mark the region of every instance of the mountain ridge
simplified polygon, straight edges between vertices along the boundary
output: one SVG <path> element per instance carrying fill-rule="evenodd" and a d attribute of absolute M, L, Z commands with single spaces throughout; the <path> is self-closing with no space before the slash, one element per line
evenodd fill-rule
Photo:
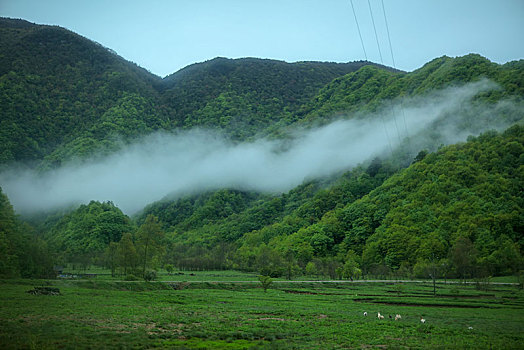
<path fill-rule="evenodd" d="M 137 105 L 152 104 L 149 121 L 138 115 L 133 115 L 134 104 L 125 112 L 130 124 L 145 124 L 144 130 L 138 134 L 159 129 L 168 130 L 198 126 L 214 126 L 222 128 L 235 139 L 241 140 L 254 136 L 258 129 L 269 126 L 287 108 L 292 110 L 333 78 L 354 70 L 366 63 L 361 62 L 344 64 L 326 63 L 300 63 L 292 64 L 279 61 L 258 59 L 215 59 L 189 66 L 163 79 L 128 61 L 101 45 L 61 27 L 32 24 L 28 22 L 2 18 L 0 22 L 3 44 L 0 48 L 0 71 L 1 129 L 0 164 L 16 161 L 38 162 L 49 156 L 42 168 L 54 167 L 73 157 L 82 157 L 96 153 L 78 146 L 96 144 L 94 151 L 118 148 L 118 142 L 112 140 L 115 134 L 134 132 L 118 124 L 101 136 L 90 129 L 101 123 L 110 109 L 125 105 L 130 95 Z M 234 75 L 209 74 L 205 71 L 209 65 L 214 72 L 226 69 L 237 71 Z M 250 74 L 256 74 L 264 83 L 249 78 Z M 79 151 L 65 153 L 59 146 Z M 230 113 L 219 120 L 218 114 Z M 103 140 L 110 143 L 107 147 L 103 145 Z M 245 90 L 247 81 L 252 86 Z"/>
<path fill-rule="evenodd" d="M 487 77 L 503 86 L 502 92 L 493 92 L 488 97 L 494 101 L 510 95 L 520 98 L 524 93 L 523 60 L 499 65 L 475 54 L 451 59 L 445 56 L 432 60 L 419 69 L 408 73 L 363 61 L 345 63 L 307 62 L 288 63 L 283 61 L 251 58 L 236 59 L 218 58 L 190 65 L 162 79 L 129 62 L 103 46 L 61 27 L 32 24 L 26 21 L 2 18 L 0 22 L 3 43 L 0 47 L 0 94 L 0 165 L 20 161 L 38 165 L 42 169 L 55 168 L 66 162 L 112 152 L 144 135 L 160 130 L 170 131 L 200 127 L 220 130 L 235 142 L 253 140 L 261 136 L 279 137 L 296 124 L 326 123 L 341 115 L 349 117 L 357 111 L 375 111 L 384 101 L 422 93 L 454 83 L 465 83 Z"/>

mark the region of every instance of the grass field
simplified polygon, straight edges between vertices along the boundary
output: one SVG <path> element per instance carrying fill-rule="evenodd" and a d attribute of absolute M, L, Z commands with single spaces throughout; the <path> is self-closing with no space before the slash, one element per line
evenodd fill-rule
<path fill-rule="evenodd" d="M 477 290 L 474 285 L 439 285 L 435 298 L 431 283 L 347 283 L 275 282 L 266 293 L 255 283 L 212 282 L 209 275 L 208 282 L 123 282 L 100 279 L 35 281 L 27 280 L 0 281 L 0 347 L 4 349 L 161 348 L 235 349 L 254 348 L 298 348 L 313 349 L 350 348 L 472 348 L 522 349 L 524 345 L 524 293 L 512 285 L 491 285 L 485 290 Z M 26 292 L 35 286 L 52 286 L 60 289 L 61 295 L 33 295 Z M 235 278 L 228 272 L 208 272 L 221 277 Z M 388 318 L 398 313 L 403 316 L 399 321 Z M 386 316 L 382 321 L 377 318 L 377 311 Z M 420 323 L 420 317 L 427 319 L 425 324 Z M 246 276 L 237 275 L 237 281 Z"/>

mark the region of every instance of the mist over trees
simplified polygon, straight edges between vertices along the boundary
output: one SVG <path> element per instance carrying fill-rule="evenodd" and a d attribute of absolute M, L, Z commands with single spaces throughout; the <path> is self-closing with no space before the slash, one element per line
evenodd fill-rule
<path fill-rule="evenodd" d="M 33 229 L 28 225 L 22 222 L 16 215 L 7 197 L 0 189 L 0 278 L 27 277 L 36 277 L 45 278 L 54 276 L 52 251 L 44 240 L 34 234 Z"/>
<path fill-rule="evenodd" d="M 49 231 L 45 233 L 45 237 L 50 244 L 54 247 L 56 251 L 61 252 L 59 259 L 64 262 L 70 262 L 86 266 L 99 258 L 109 244 L 119 242 L 123 234 L 135 231 L 130 219 L 125 215 L 116 207 L 111 202 L 103 203 L 93 201 L 87 205 L 82 205 L 77 209 L 61 218 Z"/>
<path fill-rule="evenodd" d="M 274 277 L 292 278 L 302 274 L 350 279 L 366 276 L 408 276 L 428 278 L 467 278 L 515 274 L 523 268 L 522 248 L 524 241 L 524 130 L 523 126 L 524 60 L 498 65 L 476 54 L 456 58 L 440 57 L 409 74 L 366 62 L 341 64 L 306 62 L 291 64 L 272 60 L 219 58 L 187 67 L 162 80 L 106 49 L 62 28 L 34 25 L 21 20 L 0 19 L 0 173 L 23 166 L 42 174 L 110 156 L 118 158 L 120 150 L 157 131 L 182 131 L 197 127 L 219 130 L 234 145 L 260 139 L 283 141 L 281 155 L 296 130 L 312 129 L 340 119 L 365 120 L 375 117 L 374 131 L 381 127 L 385 111 L 401 108 L 399 115 L 421 123 L 435 104 L 428 103 L 427 109 L 409 108 L 410 101 L 443 93 L 446 89 L 491 84 L 489 89 L 477 89 L 424 131 L 424 138 L 404 133 L 406 118 L 395 119 L 397 147 L 343 169 L 306 179 L 292 190 L 263 192 L 248 188 L 193 188 L 184 195 L 170 196 L 149 205 L 131 218 L 111 201 L 93 201 L 54 212 L 31 216 L 17 216 L 4 189 L 0 189 L 0 278 L 53 276 L 57 266 L 68 264 L 83 267 L 93 264 L 109 267 L 113 275 L 125 278 L 154 278 L 154 271 L 166 266 L 182 269 L 237 269 Z M 71 186 L 82 187 L 82 181 L 75 178 Z M 134 168 L 124 175 L 132 178 Z"/>

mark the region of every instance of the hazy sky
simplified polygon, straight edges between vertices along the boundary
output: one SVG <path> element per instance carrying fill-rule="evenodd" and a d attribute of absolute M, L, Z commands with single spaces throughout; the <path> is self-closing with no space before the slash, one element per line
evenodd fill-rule
<path fill-rule="evenodd" d="M 254 57 L 278 59 L 290 62 L 310 60 L 344 62 L 365 59 L 353 13 L 350 0 L 155 0 L 145 1 L 121 0 L 0 0 L 0 16 L 18 18 L 41 24 L 53 24 L 67 28 L 114 50 L 126 59 L 134 62 L 160 76 L 168 75 L 192 63 L 204 61 L 219 56 L 231 58 Z M 475 52 L 499 63 L 524 58 L 524 0 L 383 0 L 397 69 L 411 71 L 418 68 L 431 59 L 445 55 L 453 57 Z M 368 60 L 381 63 L 367 0 L 353 0 L 356 16 L 359 23 Z M 370 0 L 384 65 L 393 65 L 388 40 L 381 0 Z"/>

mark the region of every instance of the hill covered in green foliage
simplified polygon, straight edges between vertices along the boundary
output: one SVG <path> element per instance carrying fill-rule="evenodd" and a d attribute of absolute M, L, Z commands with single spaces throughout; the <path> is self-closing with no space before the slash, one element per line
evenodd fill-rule
<path fill-rule="evenodd" d="M 468 142 L 445 147 L 434 153 L 421 153 L 408 169 L 396 171 L 390 164 L 377 159 L 366 168 L 357 168 L 329 183 L 311 182 L 280 196 L 257 200 L 241 201 L 246 207 L 238 204 L 239 193 L 227 190 L 150 206 L 145 213 L 158 215 L 171 236 L 171 260 L 183 267 L 208 267 L 215 247 L 228 248 L 228 259 L 224 266 L 250 270 L 257 270 L 276 275 L 285 275 L 290 263 L 295 273 L 305 273 L 307 265 L 313 262 L 315 271 L 323 271 L 336 277 L 337 268 L 343 269 L 347 262 L 367 274 L 384 275 L 395 273 L 425 277 L 429 265 L 438 263 L 442 274 L 459 277 L 515 273 L 522 265 L 521 249 L 524 242 L 524 216 L 522 191 L 524 187 L 524 128 L 515 126 L 502 133 L 488 132 L 478 137 L 471 137 Z"/>
<path fill-rule="evenodd" d="M 23 222 L 16 216 L 12 206 L 7 197 L 0 188 L 0 278 L 25 277 L 34 277 L 45 278 L 54 276 L 53 267 L 55 251 L 49 249 L 47 242 L 34 234 L 34 230 L 27 224 Z"/>
<path fill-rule="evenodd" d="M 302 62 L 291 64 L 279 61 L 250 58 L 236 60 L 220 58 L 192 65 L 162 79 L 123 59 L 107 48 L 60 27 L 37 25 L 21 20 L 0 18 L 0 115 L 0 164 L 22 161 L 39 165 L 43 169 L 54 168 L 68 161 L 106 155 L 143 136 L 158 130 L 169 131 L 199 127 L 222 131 L 230 139 L 241 141 L 263 135 L 277 135 L 294 128 L 297 121 L 303 124 L 324 123 L 340 115 L 352 117 L 376 110 L 386 101 L 401 97 L 419 95 L 454 84 L 464 84 L 486 77 L 503 87 L 498 91 L 492 91 L 484 98 L 492 102 L 511 96 L 523 98 L 523 61 L 499 65 L 477 55 L 454 58 L 444 57 L 436 59 L 417 70 L 408 74 L 368 62 L 336 63 Z"/>
<path fill-rule="evenodd" d="M 111 202 L 91 201 L 64 213 L 29 219 L 35 228 L 17 218 L 7 196 L 0 191 L 0 277 L 52 275 L 52 263 L 102 264 L 124 274 L 144 274 L 149 270 L 171 265 L 189 269 L 236 268 L 274 276 L 327 275 L 333 278 L 354 278 L 362 275 L 430 276 L 466 277 L 511 274 L 522 269 L 524 218 L 524 136 L 523 132 L 524 60 L 498 65 L 476 54 L 456 58 L 440 57 L 409 74 L 364 61 L 343 64 L 311 62 L 289 63 L 251 58 L 233 60 L 220 58 L 189 66 L 163 79 L 119 57 L 109 49 L 62 28 L 36 25 L 20 20 L 0 19 L 0 166 L 7 167 L 16 161 L 26 163 L 43 173 L 81 159 L 102 158 L 157 131 L 178 132 L 201 127 L 223 133 L 232 144 L 256 140 L 262 136 L 273 139 L 336 119 L 378 119 L 381 112 L 396 104 L 408 111 L 410 101 L 427 98 L 447 89 L 485 81 L 494 87 L 474 92 L 472 98 L 438 122 L 441 126 L 461 116 L 460 123 L 446 125 L 457 134 L 485 130 L 487 119 L 499 128 L 515 124 L 505 131 L 489 131 L 460 143 L 444 146 L 436 130 L 425 130 L 432 143 L 421 146 L 414 138 L 401 141 L 409 145 L 330 176 L 309 179 L 286 193 L 262 193 L 229 187 L 214 191 L 195 189 L 181 199 L 169 197 L 148 206 L 139 214 L 131 219 Z"/>
<path fill-rule="evenodd" d="M 221 129 L 234 139 L 244 139 L 261 131 L 283 115 L 290 113 L 332 79 L 353 71 L 369 63 L 361 62 L 342 64 L 307 62 L 292 64 L 278 61 L 254 59 L 231 60 L 218 58 L 207 62 L 193 65 L 162 79 L 123 59 L 107 48 L 60 27 L 39 25 L 20 20 L 0 18 L 0 142 L 0 164 L 15 161 L 40 161 L 45 158 L 44 168 L 57 166 L 68 160 L 110 153 L 125 143 L 159 129 L 168 130 L 198 126 Z"/>
<path fill-rule="evenodd" d="M 335 78 L 357 70 L 370 63 L 358 62 L 341 64 L 313 62 L 301 62 L 293 64 L 279 61 L 248 58 L 235 60 L 222 58 L 217 58 L 206 62 L 189 66 L 164 79 L 165 87 L 163 98 L 170 109 L 170 113 L 177 121 L 177 125 L 186 128 L 198 126 L 224 130 L 235 140 L 244 140 L 262 132 L 272 124 L 292 115 L 324 86 Z"/>
<path fill-rule="evenodd" d="M 495 102 L 504 98 L 510 97 L 521 101 L 524 94 L 523 86 L 524 78 L 524 61 L 512 62 L 502 65 L 494 63 L 479 55 L 471 54 L 466 56 L 454 58 L 444 56 L 433 60 L 422 67 L 412 72 L 406 73 L 388 71 L 372 66 L 367 66 L 357 71 L 335 79 L 324 87 L 320 91 L 312 100 L 305 104 L 298 114 L 302 119 L 309 121 L 329 117 L 336 117 L 342 115 L 364 115 L 368 112 L 375 112 L 386 101 L 401 97 L 418 96 L 451 86 L 458 86 L 484 78 L 492 81 L 503 88 L 496 90 L 492 90 L 479 97 L 484 101 Z"/>
<path fill-rule="evenodd" d="M 110 109 L 121 105 L 125 99 L 133 97 L 138 100 L 151 99 L 157 94 L 152 85 L 157 78 L 138 67 L 124 60 L 100 45 L 62 28 L 36 25 L 20 20 L 0 19 L 0 113 L 2 117 L 0 124 L 0 162 L 40 160 L 64 143 L 94 143 L 101 140 L 92 129 Z M 160 115 L 154 115 L 148 126 L 153 127 L 160 123 Z M 135 116 L 140 120 L 146 119 L 144 115 Z"/>

